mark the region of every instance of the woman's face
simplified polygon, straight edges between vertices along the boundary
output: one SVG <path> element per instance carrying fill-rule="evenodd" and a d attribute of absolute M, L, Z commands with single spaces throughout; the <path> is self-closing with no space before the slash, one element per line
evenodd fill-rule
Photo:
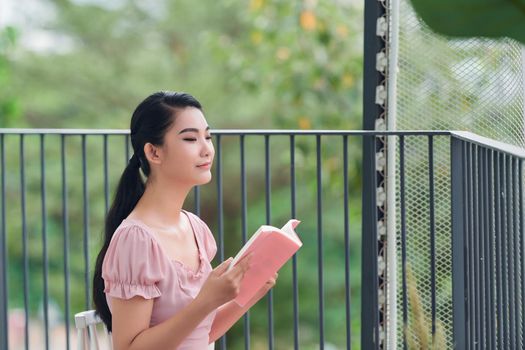
<path fill-rule="evenodd" d="M 199 109 L 192 107 L 188 107 L 178 111 L 175 121 L 164 137 L 164 143 L 160 148 L 160 153 L 161 161 L 159 165 L 159 169 L 162 174 L 170 180 L 185 185 L 193 186 L 207 183 L 212 179 L 211 169 L 215 153 L 208 124 L 203 114 Z"/>

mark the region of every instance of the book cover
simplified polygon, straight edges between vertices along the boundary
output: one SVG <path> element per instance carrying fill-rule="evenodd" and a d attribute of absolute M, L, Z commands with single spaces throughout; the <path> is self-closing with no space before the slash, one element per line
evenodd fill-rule
<path fill-rule="evenodd" d="M 241 286 L 239 295 L 235 298 L 235 302 L 240 306 L 244 306 L 256 293 L 298 250 L 303 245 L 294 228 L 301 222 L 292 218 L 281 229 L 271 226 L 265 225 L 261 226 L 243 247 L 231 262 L 229 270 L 244 256 L 252 252 L 251 263 L 250 269 L 245 274 Z"/>

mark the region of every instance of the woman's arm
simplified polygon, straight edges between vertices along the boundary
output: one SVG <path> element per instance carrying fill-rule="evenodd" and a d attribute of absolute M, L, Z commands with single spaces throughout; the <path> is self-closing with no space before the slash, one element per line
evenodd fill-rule
<path fill-rule="evenodd" d="M 113 342 L 115 350 L 150 349 L 174 349 L 194 330 L 213 309 L 212 305 L 208 305 L 203 299 L 196 299 L 175 315 L 164 322 L 150 328 L 149 323 L 151 316 L 153 305 L 153 299 L 145 299 L 139 296 L 127 300 L 116 298 L 111 298 L 112 310 L 112 332 Z"/>
<path fill-rule="evenodd" d="M 153 327 L 149 327 L 153 306 L 153 300 L 137 296 L 128 300 L 116 298 L 111 298 L 112 312 L 112 336 L 115 350 L 170 349 L 177 348 L 183 341 L 204 319 L 210 313 L 219 306 L 231 300 L 237 296 L 242 278 L 249 265 L 249 259 L 245 259 L 230 271 L 226 272 L 230 262 L 230 258 L 212 271 L 196 298 L 175 315 L 163 322 Z"/>
<path fill-rule="evenodd" d="M 210 343 L 214 342 L 227 332 L 248 310 L 255 304 L 275 285 L 278 274 L 276 273 L 273 278 L 269 279 L 266 283 L 246 305 L 242 307 L 238 305 L 235 301 L 231 301 L 223 305 L 219 308 L 211 328 L 209 338 Z"/>

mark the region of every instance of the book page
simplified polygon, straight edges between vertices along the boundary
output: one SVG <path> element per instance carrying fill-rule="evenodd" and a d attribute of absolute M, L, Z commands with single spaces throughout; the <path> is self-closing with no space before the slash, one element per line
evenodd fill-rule
<path fill-rule="evenodd" d="M 290 219 L 281 229 L 271 226 L 266 225 L 262 225 L 252 236 L 241 249 L 234 258 L 230 264 L 228 271 L 232 269 L 239 261 L 252 245 L 257 238 L 266 234 L 279 234 L 285 237 L 289 238 L 301 246 L 303 244 L 293 229 L 301 222 L 294 219 Z"/>
<path fill-rule="evenodd" d="M 228 271 L 230 271 L 238 262 L 251 246 L 256 239 L 264 233 L 264 228 L 269 226 L 261 226 L 244 245 L 234 258 L 230 264 Z"/>
<path fill-rule="evenodd" d="M 300 222 L 299 220 L 291 219 L 284 225 L 280 231 L 284 232 L 285 233 L 291 238 L 295 241 L 300 244 L 302 244 L 300 239 L 295 232 L 295 228 Z"/>

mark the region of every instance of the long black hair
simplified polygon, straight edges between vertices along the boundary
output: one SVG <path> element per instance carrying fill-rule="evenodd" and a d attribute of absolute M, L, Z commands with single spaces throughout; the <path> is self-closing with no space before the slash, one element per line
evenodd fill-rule
<path fill-rule="evenodd" d="M 109 245 L 115 231 L 124 219 L 128 216 L 144 193 L 145 187 L 141 177 L 140 169 L 146 177 L 150 175 L 150 167 L 144 153 L 144 144 L 149 143 L 159 146 L 163 144 L 164 136 L 175 120 L 177 111 L 190 106 L 202 110 L 201 104 L 190 94 L 175 92 L 156 92 L 149 96 L 136 107 L 131 119 L 130 132 L 131 142 L 134 153 L 120 178 L 113 202 L 105 218 L 104 243 L 97 257 L 93 280 L 93 298 L 96 311 L 106 325 L 107 329 L 111 331 L 112 319 L 104 291 L 104 281 L 102 277 L 102 264 Z"/>

